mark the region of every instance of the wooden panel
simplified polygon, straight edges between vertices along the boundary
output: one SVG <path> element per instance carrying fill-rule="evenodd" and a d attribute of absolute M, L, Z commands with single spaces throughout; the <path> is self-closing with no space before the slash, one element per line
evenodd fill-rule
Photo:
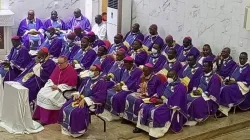
<path fill-rule="evenodd" d="M 2 26 L 0 26 L 0 49 L 4 49 L 4 27 Z"/>
<path fill-rule="evenodd" d="M 102 0 L 102 13 L 105 12 L 107 12 L 108 0 Z"/>

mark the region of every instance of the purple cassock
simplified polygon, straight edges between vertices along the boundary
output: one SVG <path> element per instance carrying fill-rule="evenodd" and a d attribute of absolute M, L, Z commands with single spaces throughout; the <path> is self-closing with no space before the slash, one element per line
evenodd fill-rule
<path fill-rule="evenodd" d="M 208 75 L 202 74 L 204 75 L 200 78 L 200 82 L 198 87 L 197 88 L 202 94 L 202 96 L 194 96 L 192 92 L 187 95 L 188 103 L 188 108 L 189 120 L 200 122 L 200 121 L 204 121 L 211 115 L 215 115 L 218 110 L 219 106 L 220 98 L 221 80 L 218 74 L 212 73 L 211 73 Z"/>
<path fill-rule="evenodd" d="M 228 77 L 232 74 L 235 69 L 237 65 L 236 62 L 231 58 L 233 57 L 230 57 L 224 60 L 219 61 L 219 64 L 217 66 L 217 70 L 216 70 L 218 74 L 224 78 Z"/>
<path fill-rule="evenodd" d="M 175 82 L 168 84 L 166 83 L 161 85 L 157 90 L 157 93 L 153 96 L 156 98 L 161 99 L 163 100 L 163 104 L 157 105 L 154 104 L 149 102 L 150 103 L 145 103 L 141 105 L 141 110 L 140 108 L 139 115 L 137 125 L 137 127 L 149 132 L 149 135 L 158 138 L 164 136 L 164 135 L 169 129 L 169 128 L 176 133 L 180 132 L 187 121 L 187 103 L 186 105 L 187 99 L 187 88 L 179 81 L 175 81 Z"/>
<path fill-rule="evenodd" d="M 162 38 L 158 35 L 152 36 L 153 35 L 149 35 L 144 39 L 143 44 L 144 45 L 148 48 L 148 49 L 150 52 L 154 44 L 157 44 L 161 46 L 162 48 L 164 46 L 164 42 Z"/>
<path fill-rule="evenodd" d="M 123 65 L 123 61 L 115 61 L 113 65 L 109 71 L 106 75 L 110 75 L 112 78 L 112 80 L 110 81 L 106 81 L 107 86 L 107 90 L 108 89 L 112 88 L 115 84 L 115 83 L 119 83 L 121 80 L 122 72 L 123 68 L 122 70 Z"/>
<path fill-rule="evenodd" d="M 17 33 L 18 36 L 22 36 L 28 31 L 32 29 L 36 29 L 37 31 L 42 30 L 43 30 L 44 26 L 43 28 L 43 24 L 41 20 L 37 18 L 35 18 L 35 21 L 31 21 L 25 18 L 25 19 L 22 20 L 19 25 Z"/>
<path fill-rule="evenodd" d="M 188 65 L 187 65 L 183 67 L 182 68 L 179 72 L 179 77 L 184 84 L 185 85 L 188 87 L 188 92 L 191 92 L 195 86 L 196 87 L 197 87 L 200 81 L 200 78 L 202 75 L 203 70 L 202 69 L 200 65 L 198 64 L 197 64 L 192 68 Z"/>
<path fill-rule="evenodd" d="M 108 54 L 114 54 L 115 55 L 117 51 L 121 48 L 123 48 L 125 51 L 126 53 L 128 50 L 128 48 L 123 44 L 125 43 L 121 43 L 119 44 L 112 44 L 108 52 Z"/>
<path fill-rule="evenodd" d="M 173 70 L 177 73 L 179 73 L 179 72 L 182 68 L 182 66 L 180 62 L 178 60 L 174 59 L 172 60 L 167 60 L 163 67 L 163 69 L 165 69 L 168 73 L 168 71 Z M 166 72 L 165 75 L 167 74 Z"/>
<path fill-rule="evenodd" d="M 181 47 L 179 44 L 175 43 L 174 43 L 173 47 L 169 47 L 166 43 L 164 46 L 164 51 L 167 55 L 168 51 L 172 48 L 175 49 L 177 53 L 176 56 L 178 57 L 180 53 L 181 49 L 180 51 Z"/>
<path fill-rule="evenodd" d="M 92 42 L 90 46 L 94 49 L 93 50 L 96 52 L 98 52 L 98 47 L 101 46 L 105 46 L 106 45 L 102 40 L 98 39 L 96 39 L 93 43 Z"/>
<path fill-rule="evenodd" d="M 74 61 L 78 61 L 76 62 L 79 63 L 83 70 L 84 69 L 89 69 L 93 62 L 95 61 L 96 57 L 96 52 L 92 49 L 88 49 L 85 51 L 84 51 L 81 49 L 79 49 L 79 50 L 75 56 L 73 58 Z"/>
<path fill-rule="evenodd" d="M 33 35 L 29 34 L 25 34 L 27 35 L 24 35 L 22 39 L 23 41 L 23 45 L 29 50 L 38 50 L 40 46 L 41 46 L 44 41 L 44 36 L 41 34 Z"/>
<path fill-rule="evenodd" d="M 44 28 L 46 31 L 49 27 L 53 27 L 61 30 L 67 30 L 68 29 L 67 26 L 63 20 L 58 18 L 58 19 L 54 21 L 54 20 L 51 19 L 47 19 L 44 24 Z"/>
<path fill-rule="evenodd" d="M 229 85 L 221 85 L 223 86 L 221 91 L 220 100 L 220 105 L 222 105 L 226 107 L 231 107 L 236 106 L 240 104 L 244 101 L 246 97 L 249 92 L 250 78 L 250 65 L 248 64 L 247 64 L 242 67 L 238 66 L 236 68 L 230 77 L 231 80 L 235 80 L 237 83 Z M 241 107 L 242 107 L 244 111 L 244 108 L 249 108 L 250 106 L 243 105 L 246 103 L 243 103 Z"/>
<path fill-rule="evenodd" d="M 128 53 L 134 60 L 136 65 L 138 66 L 146 64 L 147 60 L 148 62 L 148 57 L 149 57 L 147 52 L 142 48 L 140 49 L 139 49 L 136 51 L 135 52 L 132 48 Z"/>
<path fill-rule="evenodd" d="M 117 83 L 124 83 L 124 85 L 121 91 L 118 92 L 113 89 L 109 89 L 107 93 L 108 94 L 107 97 L 105 108 L 113 114 L 115 115 L 119 115 L 119 114 L 124 112 L 125 108 L 125 104 L 127 95 L 133 92 L 136 92 L 139 87 L 140 82 L 140 78 L 142 74 L 142 70 L 134 66 L 131 70 L 132 71 L 129 71 L 124 68 L 121 70 L 118 69 L 116 70 L 123 73 L 120 75 L 114 75 L 117 76 L 121 76 L 120 82 Z M 116 79 L 119 80 L 119 79 L 120 78 Z"/>
<path fill-rule="evenodd" d="M 131 31 L 129 32 L 128 32 L 124 38 L 124 43 L 127 47 L 131 46 L 134 41 L 138 39 L 139 40 L 143 42 L 144 38 L 144 35 L 140 32 L 136 33 L 132 33 Z"/>
<path fill-rule="evenodd" d="M 216 57 L 216 56 L 212 54 L 206 57 L 202 56 L 200 56 L 197 60 L 197 61 L 201 66 L 203 63 L 203 62 L 205 59 L 209 61 L 213 62 Z"/>
<path fill-rule="evenodd" d="M 192 46 L 188 49 L 184 49 L 184 46 L 181 46 L 179 53 L 177 60 L 178 58 L 178 62 L 179 60 L 182 64 L 182 62 L 186 62 L 187 56 L 192 54 L 193 56 L 194 54 L 195 58 L 198 58 L 200 54 L 199 50 L 195 47 L 193 46 Z"/>
<path fill-rule="evenodd" d="M 79 46 L 74 44 L 75 45 L 71 46 L 67 45 L 67 43 L 64 43 L 61 50 L 60 56 L 62 56 L 62 55 L 67 57 L 70 63 L 72 62 L 75 55 L 76 55 L 80 48 Z"/>
<path fill-rule="evenodd" d="M 41 66 L 40 71 L 40 75 L 36 75 L 33 70 L 33 69 L 36 65 L 35 60 L 31 61 L 26 68 L 14 81 L 16 81 L 23 85 L 25 87 L 29 89 L 29 102 L 31 102 L 37 98 L 37 95 L 40 89 L 44 87 L 45 84 L 48 80 L 51 74 L 56 66 L 55 62 L 53 60 L 49 59 L 42 63 Z"/>
<path fill-rule="evenodd" d="M 68 23 L 68 29 L 72 30 L 73 31 L 74 31 L 74 27 L 80 26 L 82 30 L 89 32 L 91 31 L 91 25 L 89 21 L 85 16 L 81 15 L 81 17 L 77 18 L 73 17 Z"/>
<path fill-rule="evenodd" d="M 18 48 L 12 48 L 9 55 L 8 56 L 8 61 L 14 66 L 10 66 L 4 77 L 4 81 L 13 81 L 26 67 L 31 61 L 32 60 L 27 49 L 24 47 L 22 46 Z"/>
<path fill-rule="evenodd" d="M 158 56 L 154 56 L 152 53 L 149 58 L 148 63 L 149 63 L 153 64 L 153 68 L 155 73 L 159 72 L 164 66 L 164 64 L 165 64 L 167 59 L 166 58 L 164 55 L 158 54 L 156 55 Z"/>
<path fill-rule="evenodd" d="M 126 104 L 125 108 L 124 115 L 123 117 L 128 120 L 135 123 L 137 122 L 139 109 L 140 109 L 140 105 L 144 102 L 143 101 L 142 99 L 151 97 L 152 96 L 156 93 L 157 89 L 161 84 L 161 81 L 159 76 L 157 75 L 150 75 L 146 80 L 146 87 L 140 87 L 139 91 L 136 92 L 128 95 L 126 98 Z M 140 94 L 141 92 L 142 94 L 143 90 L 146 90 L 146 95 L 145 97 L 141 97 Z M 141 89 L 144 88 L 146 89 Z M 141 83 L 142 85 L 142 82 Z"/>
<path fill-rule="evenodd" d="M 49 52 L 49 54 L 56 58 L 59 57 L 61 52 L 63 43 L 63 39 L 62 39 L 58 36 L 56 35 L 52 37 L 49 39 L 50 38 L 46 38 L 46 39 L 41 46 L 41 47 L 45 47 L 48 48 Z"/>
<path fill-rule="evenodd" d="M 90 78 L 85 78 L 78 89 L 79 93 L 85 97 L 82 97 L 86 100 L 94 102 L 91 105 L 86 102 L 83 108 L 79 108 L 79 102 L 78 100 L 74 101 L 71 99 L 64 104 L 61 109 L 59 113 L 59 124 L 61 124 L 63 128 L 63 130 L 72 135 L 78 135 L 78 136 L 82 135 L 86 132 L 89 125 L 91 121 L 90 116 L 90 110 L 97 113 L 101 113 L 103 110 L 103 106 L 105 103 L 107 92 L 105 81 L 101 80 L 94 80 Z M 95 104 L 100 104 L 98 105 L 93 105 Z"/>
<path fill-rule="evenodd" d="M 115 61 L 113 57 L 109 56 L 101 57 L 97 56 L 95 60 L 92 64 L 92 65 L 97 64 L 101 65 L 102 71 L 103 74 L 107 74 L 113 65 Z"/>

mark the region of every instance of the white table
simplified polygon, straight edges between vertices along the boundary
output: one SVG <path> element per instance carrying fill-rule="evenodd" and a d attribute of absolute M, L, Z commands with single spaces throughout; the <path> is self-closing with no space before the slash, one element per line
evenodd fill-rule
<path fill-rule="evenodd" d="M 2 110 L 0 109 L 2 112 L 0 117 L 0 126 L 4 128 L 10 133 L 19 134 L 23 134 L 36 133 L 41 131 L 44 129 L 42 125 L 32 120 L 32 119 L 29 102 L 29 93 L 28 89 L 24 87 L 20 84 L 16 82 L 10 81 L 9 82 L 5 82 L 4 87 L 4 91 L 2 96 L 0 96 L 0 105 L 2 105 Z"/>

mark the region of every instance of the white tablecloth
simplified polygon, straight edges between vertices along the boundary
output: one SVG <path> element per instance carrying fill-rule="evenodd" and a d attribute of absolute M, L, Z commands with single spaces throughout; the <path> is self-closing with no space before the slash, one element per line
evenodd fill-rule
<path fill-rule="evenodd" d="M 0 109 L 1 113 L 0 114 L 0 120 L 1 118 L 0 126 L 4 128 L 10 133 L 18 134 L 22 134 L 26 133 L 27 134 L 32 133 L 36 133 L 41 131 L 44 129 L 43 126 L 36 122 L 32 120 L 32 119 L 29 102 L 28 89 L 16 82 L 8 81 L 10 82 L 5 82 L 4 87 L 4 93 L 0 92 L 0 94 L 4 94 L 0 96 L 0 106 L 2 103 L 2 110 Z"/>

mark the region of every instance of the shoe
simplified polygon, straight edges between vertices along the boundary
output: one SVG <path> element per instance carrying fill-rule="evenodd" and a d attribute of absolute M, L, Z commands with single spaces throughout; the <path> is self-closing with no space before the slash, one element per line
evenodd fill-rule
<path fill-rule="evenodd" d="M 133 131 L 133 133 L 141 133 L 142 131 L 142 130 L 136 127 Z"/>
<path fill-rule="evenodd" d="M 150 136 L 149 140 L 156 140 L 157 138 Z"/>
<path fill-rule="evenodd" d="M 131 122 L 125 119 L 122 119 L 121 124 L 130 124 Z"/>

